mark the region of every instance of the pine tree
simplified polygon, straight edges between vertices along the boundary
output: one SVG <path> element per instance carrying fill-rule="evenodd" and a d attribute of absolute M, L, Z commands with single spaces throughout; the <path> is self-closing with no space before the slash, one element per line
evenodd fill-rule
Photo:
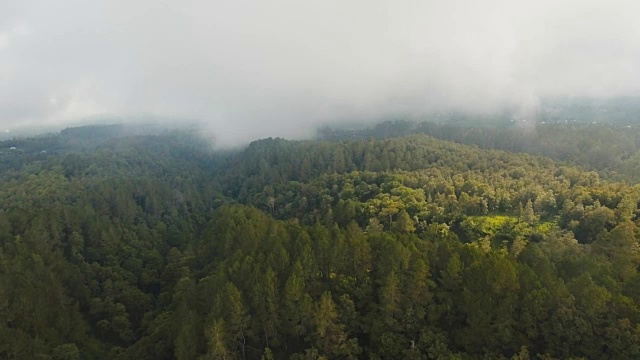
<path fill-rule="evenodd" d="M 399 233 L 413 233 L 415 230 L 415 225 L 413 221 L 405 210 L 401 210 L 398 214 L 396 222 L 394 223 L 393 230 Z"/>

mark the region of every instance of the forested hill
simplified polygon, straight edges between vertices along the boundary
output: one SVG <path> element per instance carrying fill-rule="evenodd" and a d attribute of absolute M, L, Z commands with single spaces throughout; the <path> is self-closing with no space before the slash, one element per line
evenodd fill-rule
<path fill-rule="evenodd" d="M 605 359 L 635 359 L 640 358 L 639 187 L 601 179 L 599 175 L 537 156 L 463 145 L 420 134 L 384 139 L 317 141 L 260 140 L 235 153 L 213 152 L 208 144 L 188 133 L 174 131 L 135 136 L 111 136 L 91 146 L 55 151 L 21 151 L 14 143 L 3 142 L 0 196 L 0 357 L 11 359 Z M 24 140 L 36 149 L 47 139 Z"/>
<path fill-rule="evenodd" d="M 602 176 L 608 179 L 633 182 L 640 182 L 640 127 L 636 121 L 619 124 L 597 123 L 555 122 L 551 123 L 539 120 L 511 120 L 497 124 L 486 122 L 465 122 L 461 123 L 435 122 L 388 121 L 371 127 L 352 129 L 333 129 L 326 127 L 319 130 L 318 139 L 331 141 L 351 139 L 385 138 L 419 134 L 429 135 L 444 140 L 475 146 L 486 149 L 495 149 L 541 155 L 598 172 Z"/>

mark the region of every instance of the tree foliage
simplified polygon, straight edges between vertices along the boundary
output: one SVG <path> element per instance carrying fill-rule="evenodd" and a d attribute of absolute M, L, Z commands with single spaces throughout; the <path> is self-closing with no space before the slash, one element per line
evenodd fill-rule
<path fill-rule="evenodd" d="M 640 357 L 640 297 L 638 204 L 640 187 L 613 181 L 543 157 L 467 146 L 420 135 L 375 140 L 313 141 L 260 140 L 237 152 L 217 153 L 182 132 L 120 138 L 90 132 L 87 138 L 104 140 L 80 152 L 65 144 L 72 132 L 55 141 L 60 150 L 32 156 L 25 150 L 0 175 L 0 357 L 15 359 L 323 359 L 608 358 L 631 359 Z M 38 147 L 55 142 L 47 137 Z"/>

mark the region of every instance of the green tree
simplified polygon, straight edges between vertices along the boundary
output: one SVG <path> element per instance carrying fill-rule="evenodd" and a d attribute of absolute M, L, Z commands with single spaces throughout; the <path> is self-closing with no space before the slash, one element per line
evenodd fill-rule
<path fill-rule="evenodd" d="M 413 233 L 415 230 L 415 225 L 413 221 L 405 210 L 401 210 L 398 214 L 396 221 L 393 228 L 395 232 L 402 233 Z"/>

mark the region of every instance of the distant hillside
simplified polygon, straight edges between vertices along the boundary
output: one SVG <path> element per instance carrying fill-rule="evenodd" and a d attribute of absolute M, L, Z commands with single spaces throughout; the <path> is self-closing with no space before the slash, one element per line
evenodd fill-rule
<path fill-rule="evenodd" d="M 18 137 L 7 140 L 0 141 L 0 171 L 8 169 L 18 169 L 23 165 L 35 161 L 41 161 L 50 156 L 55 155 L 92 151 L 104 146 L 127 146 L 128 142 L 126 139 L 133 139 L 143 136 L 158 136 L 172 134 L 183 136 L 188 136 L 191 142 L 200 146 L 210 147 L 210 144 L 203 144 L 204 140 L 190 135 L 191 131 L 185 130 L 172 130 L 171 128 L 155 124 L 115 124 L 111 125 L 90 125 L 63 129 L 58 133 L 52 133 L 29 137 Z"/>
<path fill-rule="evenodd" d="M 542 155 L 599 172 L 603 177 L 636 182 L 640 180 L 640 125 L 588 124 L 540 123 L 524 126 L 520 123 L 511 122 L 500 125 L 476 124 L 471 123 L 466 125 L 431 122 L 415 122 L 398 120 L 385 122 L 368 128 L 350 130 L 323 128 L 318 131 L 318 139 L 337 141 L 350 139 L 385 138 L 416 134 L 426 134 L 441 139 L 488 149 L 496 149 Z"/>

